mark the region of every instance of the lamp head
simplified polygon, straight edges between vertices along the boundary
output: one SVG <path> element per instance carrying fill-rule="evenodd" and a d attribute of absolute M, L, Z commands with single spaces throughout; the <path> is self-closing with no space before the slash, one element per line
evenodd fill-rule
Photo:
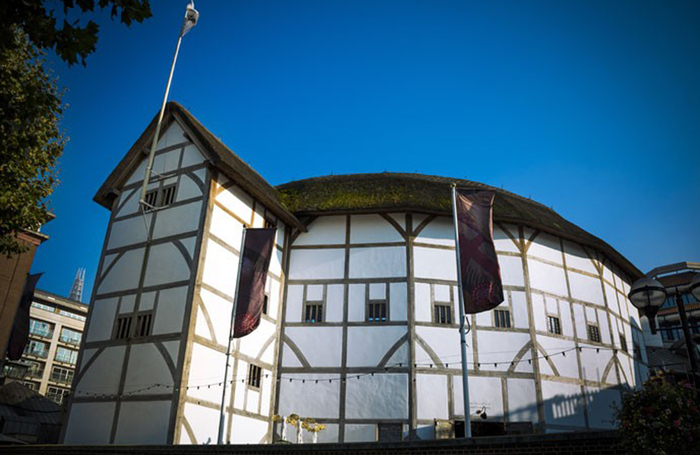
<path fill-rule="evenodd" d="M 667 296 L 666 290 L 662 284 L 653 278 L 645 277 L 636 281 L 632 286 L 629 292 L 628 297 L 632 304 L 641 311 L 642 314 L 648 318 L 652 333 L 656 333 L 655 317 L 660 307 L 664 302 Z"/>

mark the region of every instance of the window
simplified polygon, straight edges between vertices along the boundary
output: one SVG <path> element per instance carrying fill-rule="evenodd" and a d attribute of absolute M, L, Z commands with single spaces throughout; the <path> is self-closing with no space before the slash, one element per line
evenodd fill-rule
<path fill-rule="evenodd" d="M 55 312 L 55 308 L 51 306 L 44 304 L 36 302 L 32 302 L 31 306 L 35 308 L 36 308 L 50 312 Z"/>
<path fill-rule="evenodd" d="M 3 369 L 3 375 L 8 378 L 16 379 L 20 380 L 23 379 L 27 371 L 25 367 L 21 365 L 15 364 L 6 363 Z"/>
<path fill-rule="evenodd" d="M 640 346 L 637 342 L 633 342 L 634 357 L 640 361 L 643 360 L 642 353 Z"/>
<path fill-rule="evenodd" d="M 30 319 L 29 330 L 31 334 L 46 338 L 52 338 L 54 330 L 54 325 L 50 323 L 31 318 L 33 319 Z"/>
<path fill-rule="evenodd" d="M 435 303 L 434 308 L 434 323 L 441 324 L 452 324 L 452 320 L 451 305 L 447 304 Z"/>
<path fill-rule="evenodd" d="M 169 185 L 159 189 L 154 189 L 147 192 L 144 199 L 147 205 L 145 211 L 153 210 L 155 208 L 160 208 L 165 207 L 171 204 L 175 201 L 176 190 L 176 186 L 174 185 Z"/>
<path fill-rule="evenodd" d="M 268 305 L 269 297 L 267 293 L 265 293 L 263 302 L 262 307 L 262 314 L 268 315 Z"/>
<path fill-rule="evenodd" d="M 152 320 L 152 311 L 147 313 L 139 314 L 136 319 L 136 329 L 133 337 L 144 337 L 149 336 L 151 332 Z"/>
<path fill-rule="evenodd" d="M 367 310 L 366 319 L 369 322 L 386 322 L 388 318 L 387 317 L 387 301 L 370 301 L 367 306 Z"/>
<path fill-rule="evenodd" d="M 28 364 L 28 368 L 25 377 L 30 378 L 42 378 L 44 373 L 45 365 L 43 362 L 34 361 L 30 360 L 25 360 L 24 363 Z"/>
<path fill-rule="evenodd" d="M 624 335 L 620 334 L 619 337 L 620 337 L 620 341 L 621 349 L 625 352 L 627 353 L 628 352 L 628 348 L 626 338 Z"/>
<path fill-rule="evenodd" d="M 262 371 L 261 367 L 256 365 L 250 364 L 248 373 L 247 384 L 251 387 L 258 388 L 259 390 L 261 383 L 261 375 Z"/>
<path fill-rule="evenodd" d="M 65 316 L 84 322 L 86 321 L 86 317 L 75 313 L 63 310 L 59 310 L 58 313 L 61 315 Z"/>
<path fill-rule="evenodd" d="M 78 351 L 73 350 L 64 348 L 59 346 L 56 351 L 55 359 L 56 361 L 72 365 L 75 365 L 77 361 Z"/>
<path fill-rule="evenodd" d="M 276 222 L 266 218 L 264 224 L 264 228 L 275 228 L 276 226 Z"/>
<path fill-rule="evenodd" d="M 59 404 L 62 404 L 70 392 L 70 390 L 57 387 L 49 386 L 47 390 L 46 397 Z"/>
<path fill-rule="evenodd" d="M 116 329 L 114 337 L 116 339 L 127 339 L 130 335 L 131 322 L 132 316 L 119 316 L 117 319 Z"/>
<path fill-rule="evenodd" d="M 495 327 L 506 328 L 511 328 L 510 314 L 509 310 L 494 310 Z"/>
<path fill-rule="evenodd" d="M 377 426 L 377 440 L 381 442 L 396 442 L 402 440 L 403 432 L 403 425 L 400 423 L 378 423 Z"/>
<path fill-rule="evenodd" d="M 48 357 L 49 345 L 44 342 L 33 340 L 29 340 L 25 348 L 24 353 L 30 355 L 38 357 L 44 358 Z"/>
<path fill-rule="evenodd" d="M 51 373 L 50 379 L 55 382 L 58 382 L 66 384 L 71 384 L 74 374 L 74 370 L 58 367 L 54 367 Z"/>
<path fill-rule="evenodd" d="M 552 316 L 548 316 L 548 331 L 553 334 L 561 335 L 561 330 L 560 319 L 557 317 Z"/>
<path fill-rule="evenodd" d="M 600 334 L 598 326 L 589 324 L 587 327 L 588 335 L 588 339 L 591 341 L 595 342 L 599 342 L 601 341 Z"/>
<path fill-rule="evenodd" d="M 307 323 L 314 323 L 323 322 L 323 302 L 306 302 L 304 310 L 304 321 Z"/>
<path fill-rule="evenodd" d="M 81 332 L 77 331 L 65 327 L 61 329 L 60 341 L 67 344 L 77 345 L 76 346 L 80 345 L 82 334 Z"/>

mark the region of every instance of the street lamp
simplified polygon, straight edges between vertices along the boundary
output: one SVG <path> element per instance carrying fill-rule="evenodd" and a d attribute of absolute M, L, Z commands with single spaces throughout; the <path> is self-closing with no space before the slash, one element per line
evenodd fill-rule
<path fill-rule="evenodd" d="M 655 317 L 660 307 L 664 302 L 667 296 L 666 290 L 662 284 L 653 278 L 647 277 L 637 280 L 631 287 L 628 297 L 634 306 L 640 310 L 648 319 L 652 334 L 656 334 L 656 328 Z"/>
<path fill-rule="evenodd" d="M 652 334 L 656 334 L 656 328 L 655 317 L 660 307 L 667 297 L 667 292 L 663 285 L 653 278 L 646 277 L 638 280 L 631 287 L 628 297 L 634 306 L 637 308 L 648 318 Z M 698 366 L 694 344 L 691 338 L 684 304 L 682 299 L 682 295 L 678 286 L 675 287 L 675 299 L 682 325 L 687 350 L 693 376 L 693 382 L 698 388 Z M 696 299 L 700 300 L 700 274 L 696 273 L 688 286 L 688 289 Z"/>

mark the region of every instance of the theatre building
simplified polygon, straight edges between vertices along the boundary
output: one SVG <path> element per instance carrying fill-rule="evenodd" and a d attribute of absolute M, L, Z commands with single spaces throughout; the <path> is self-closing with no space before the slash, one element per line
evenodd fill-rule
<path fill-rule="evenodd" d="M 506 300 L 494 310 L 469 316 L 468 351 L 470 414 L 486 412 L 486 422 L 506 423 L 502 427 L 543 433 L 611 428 L 612 408 L 625 389 L 637 387 L 647 376 L 646 357 L 638 313 L 626 298 L 630 283 L 643 274 L 607 243 L 579 228 L 540 203 L 478 182 L 425 175 L 388 173 L 317 177 L 273 187 L 176 103 L 168 103 L 147 199 L 156 208 L 142 214 L 138 203 L 148 150 L 156 125 L 153 121 L 102 185 L 94 200 L 111 211 L 78 364 L 64 437 L 66 443 L 177 444 L 217 443 L 227 345 L 243 228 L 276 226 L 276 245 L 267 280 L 267 300 L 259 329 L 234 342 L 226 387 L 224 441 L 232 443 L 271 443 L 282 433 L 271 416 L 297 414 L 325 424 L 318 441 L 367 441 L 413 437 L 434 439 L 436 426 L 464 419 L 461 376 L 456 267 L 449 186 L 495 190 L 494 233 Z"/>

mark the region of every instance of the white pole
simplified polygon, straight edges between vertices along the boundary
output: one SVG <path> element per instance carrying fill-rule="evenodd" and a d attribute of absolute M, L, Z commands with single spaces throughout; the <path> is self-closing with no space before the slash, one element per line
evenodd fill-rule
<path fill-rule="evenodd" d="M 238 291 L 240 284 L 241 271 L 243 260 L 243 252 L 247 230 L 244 228 L 242 237 L 241 246 L 239 252 L 239 260 L 237 280 L 231 316 L 231 323 L 227 349 L 226 354 L 226 362 L 222 393 L 220 416 L 218 436 L 218 444 L 223 445 L 223 439 L 225 415 L 225 407 L 226 389 L 228 378 L 228 371 L 232 340 L 235 333 L 235 317 L 238 300 Z"/>
<path fill-rule="evenodd" d="M 145 211 L 147 203 L 146 203 L 145 198 L 152 170 L 155 152 L 160 132 L 163 117 L 166 106 L 170 88 L 177 59 L 183 35 L 181 33 L 178 40 L 165 92 L 151 147 L 149 154 L 146 170 L 141 192 L 140 202 L 142 210 Z M 150 208 L 154 208 L 151 205 Z"/>
<path fill-rule="evenodd" d="M 461 349 L 462 371 L 463 390 L 465 423 L 465 438 L 471 438 L 470 407 L 468 377 L 467 355 L 466 342 L 465 313 L 462 286 L 461 261 L 460 257 L 459 240 L 458 223 L 456 203 L 456 186 L 453 182 L 452 187 L 453 221 L 454 225 L 454 235 L 456 250 L 457 276 L 458 280 L 459 307 L 460 317 L 460 333 Z"/>

